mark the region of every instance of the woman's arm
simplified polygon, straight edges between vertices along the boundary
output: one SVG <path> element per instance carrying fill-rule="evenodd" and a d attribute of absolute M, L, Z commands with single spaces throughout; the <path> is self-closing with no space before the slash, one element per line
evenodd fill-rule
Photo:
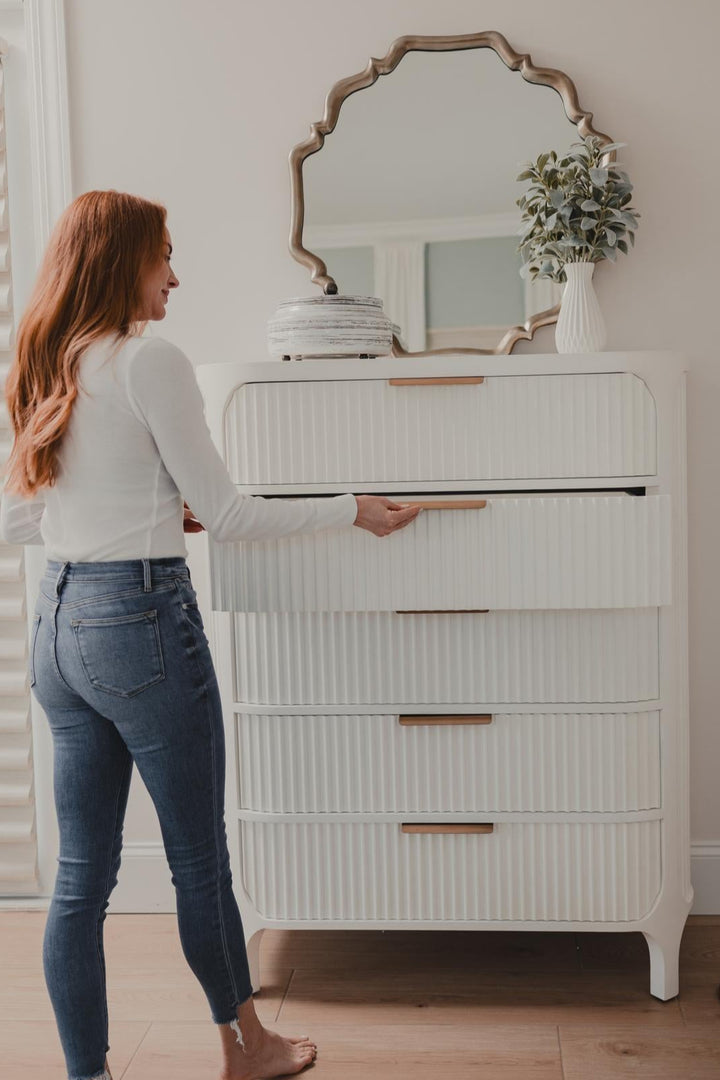
<path fill-rule="evenodd" d="M 352 493 L 326 498 L 283 499 L 239 494 L 212 439 L 204 414 L 204 403 L 191 362 L 181 350 L 163 339 L 148 339 L 130 360 L 127 376 L 128 397 L 137 417 L 152 435 L 164 464 L 185 501 L 213 539 L 220 542 L 271 538 L 326 528 L 352 525 L 357 517 L 358 505 Z"/>
<path fill-rule="evenodd" d="M 38 493 L 32 497 L 4 491 L 0 504 L 0 536 L 6 544 L 19 544 L 40 545 L 44 543 L 40 529 L 40 524 L 45 508 L 44 497 Z"/>

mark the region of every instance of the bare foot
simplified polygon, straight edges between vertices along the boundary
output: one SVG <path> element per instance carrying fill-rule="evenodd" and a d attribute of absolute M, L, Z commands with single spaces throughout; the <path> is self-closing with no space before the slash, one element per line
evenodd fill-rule
<path fill-rule="evenodd" d="M 317 1047 L 307 1037 L 287 1038 L 263 1028 L 259 1042 L 245 1043 L 244 1048 L 237 1046 L 237 1053 L 229 1071 L 222 1071 L 221 1080 L 264 1080 L 298 1073 L 316 1059 Z"/>
<path fill-rule="evenodd" d="M 256 1014 L 253 1000 L 252 996 L 237 1008 L 237 1020 L 218 1026 L 223 1049 L 223 1067 L 219 1080 L 266 1080 L 270 1078 L 296 1074 L 314 1061 L 317 1053 L 317 1045 L 307 1036 L 287 1038 L 264 1028 Z"/>

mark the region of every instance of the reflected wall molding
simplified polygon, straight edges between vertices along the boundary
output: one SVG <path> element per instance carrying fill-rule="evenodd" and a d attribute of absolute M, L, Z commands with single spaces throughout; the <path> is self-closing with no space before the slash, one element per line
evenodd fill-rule
<path fill-rule="evenodd" d="M 317 225 L 304 230 L 305 239 L 316 247 L 331 248 L 358 246 L 366 247 L 393 240 L 418 240 L 426 243 L 516 236 L 521 222 L 520 213 L 499 213 L 466 217 L 367 222 L 363 223 Z"/>

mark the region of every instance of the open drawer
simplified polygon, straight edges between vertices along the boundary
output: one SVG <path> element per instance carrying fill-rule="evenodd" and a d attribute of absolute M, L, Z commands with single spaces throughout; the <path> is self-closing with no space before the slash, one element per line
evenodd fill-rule
<path fill-rule="evenodd" d="M 563 497 L 490 495 L 486 498 L 394 497 L 397 502 L 421 502 L 424 509 L 410 525 L 382 538 L 353 526 L 262 541 L 210 544 L 213 609 L 241 611 L 332 611 L 479 610 L 646 607 L 671 603 L 670 529 L 670 496 L 592 495 L 577 493 Z"/>

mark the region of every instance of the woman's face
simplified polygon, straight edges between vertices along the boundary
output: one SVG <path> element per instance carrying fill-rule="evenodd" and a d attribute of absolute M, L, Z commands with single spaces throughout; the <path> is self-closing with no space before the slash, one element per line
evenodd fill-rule
<path fill-rule="evenodd" d="M 153 320 L 162 320 L 165 316 L 169 294 L 169 290 L 178 286 L 180 282 L 174 274 L 170 265 L 170 258 L 172 251 L 171 237 L 166 227 L 164 234 L 163 254 L 162 258 L 156 265 L 147 267 L 144 272 L 141 284 L 141 310 L 138 316 L 138 321 Z"/>

